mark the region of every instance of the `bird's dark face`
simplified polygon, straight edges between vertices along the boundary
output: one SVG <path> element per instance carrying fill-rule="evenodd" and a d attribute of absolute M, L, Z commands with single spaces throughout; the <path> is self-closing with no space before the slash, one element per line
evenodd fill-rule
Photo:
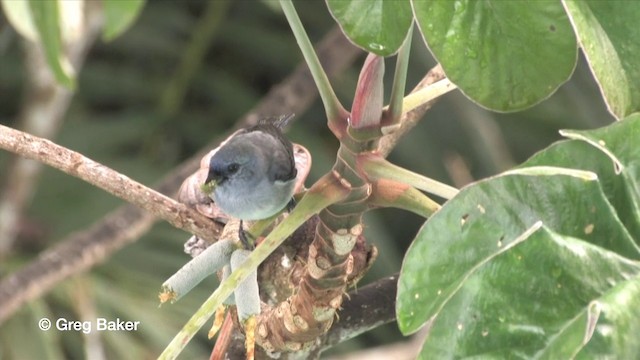
<path fill-rule="evenodd" d="M 252 165 L 252 158 L 255 157 L 251 148 L 243 146 L 239 146 L 235 143 L 229 143 L 212 156 L 210 162 L 208 175 L 205 184 L 209 184 L 213 181 L 215 186 L 219 186 L 227 183 L 230 179 L 237 178 L 242 178 L 250 175 Z"/>
<path fill-rule="evenodd" d="M 205 179 L 205 184 L 209 184 L 210 182 L 214 181 L 216 185 L 220 185 L 227 181 L 227 180 L 239 170 L 240 164 L 234 162 L 227 164 L 222 164 L 216 163 L 215 164 L 213 160 L 210 164 L 209 172 L 206 181 Z"/>

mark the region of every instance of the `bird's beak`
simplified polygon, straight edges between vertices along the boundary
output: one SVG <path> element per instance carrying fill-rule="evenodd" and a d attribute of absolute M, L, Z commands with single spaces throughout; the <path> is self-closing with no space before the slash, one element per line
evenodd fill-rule
<path fill-rule="evenodd" d="M 217 181 L 210 176 L 208 176 L 205 181 L 201 186 L 201 191 L 207 195 L 210 195 L 214 190 L 217 185 Z"/>
<path fill-rule="evenodd" d="M 203 185 L 206 185 L 212 182 L 215 182 L 215 178 L 211 172 L 209 172 L 207 177 Z"/>

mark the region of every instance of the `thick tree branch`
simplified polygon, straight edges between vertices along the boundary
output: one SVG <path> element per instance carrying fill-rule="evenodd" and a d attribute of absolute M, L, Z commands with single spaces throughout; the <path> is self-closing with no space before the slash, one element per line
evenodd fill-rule
<path fill-rule="evenodd" d="M 395 302 L 397 290 L 397 284 L 399 273 L 391 276 L 383 278 L 356 290 L 352 290 L 346 298 L 339 313 L 339 318 L 333 325 L 329 332 L 322 337 L 314 352 L 319 353 L 336 345 L 377 327 L 396 320 L 395 309 Z"/>
<path fill-rule="evenodd" d="M 132 205 L 125 205 L 111 212 L 102 220 L 85 230 L 76 233 L 43 252 L 34 262 L 0 280 L 0 324 L 27 301 L 34 299 L 49 291 L 56 284 L 68 277 L 86 270 L 108 258 L 112 253 L 128 244 L 133 242 L 148 230 L 155 220 L 152 215 Z M 301 63 L 292 74 L 275 87 L 246 115 L 236 123 L 236 128 L 255 124 L 262 116 L 294 112 L 302 114 L 318 96 L 313 81 L 304 63 Z M 318 53 L 327 74 L 331 77 L 345 70 L 362 52 L 353 46 L 337 27 L 323 39 L 318 48 Z M 220 136 L 165 177 L 156 187 L 160 193 L 170 194 L 175 192 L 183 180 L 197 169 L 201 158 L 225 137 Z"/>

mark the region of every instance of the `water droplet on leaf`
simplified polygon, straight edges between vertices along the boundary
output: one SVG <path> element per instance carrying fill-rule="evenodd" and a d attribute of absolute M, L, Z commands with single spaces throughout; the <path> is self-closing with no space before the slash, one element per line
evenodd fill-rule
<path fill-rule="evenodd" d="M 368 46 L 372 49 L 376 50 L 381 51 L 385 49 L 385 46 L 380 44 L 374 43 L 369 43 Z"/>

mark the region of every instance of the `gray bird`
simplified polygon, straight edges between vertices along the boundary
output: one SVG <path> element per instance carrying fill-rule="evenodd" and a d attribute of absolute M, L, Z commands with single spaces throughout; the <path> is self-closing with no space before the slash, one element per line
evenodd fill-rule
<path fill-rule="evenodd" d="M 240 238 L 246 247 L 250 248 L 242 227 L 242 220 L 259 220 L 269 218 L 289 206 L 293 205 L 292 199 L 297 175 L 292 144 L 283 134 L 281 130 L 294 115 L 288 115 L 276 120 L 268 119 L 261 121 L 258 125 L 238 131 L 220 147 L 210 160 L 208 175 L 205 181 L 205 186 L 211 186 L 213 190 L 209 195 L 224 213 L 240 220 Z"/>

